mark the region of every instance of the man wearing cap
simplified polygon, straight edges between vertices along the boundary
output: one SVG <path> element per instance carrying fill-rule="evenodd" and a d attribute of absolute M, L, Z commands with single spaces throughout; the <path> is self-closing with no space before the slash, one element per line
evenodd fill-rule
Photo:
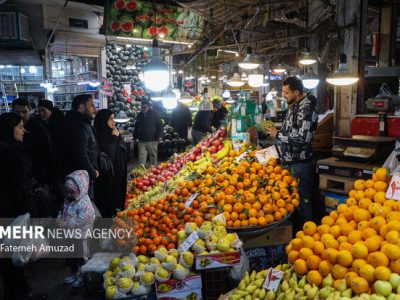
<path fill-rule="evenodd" d="M 213 106 L 213 110 L 214 112 L 212 117 L 211 126 L 217 129 L 221 126 L 223 121 L 225 120 L 228 113 L 227 109 L 222 105 L 221 101 L 220 101 L 216 99 L 212 102 Z"/>

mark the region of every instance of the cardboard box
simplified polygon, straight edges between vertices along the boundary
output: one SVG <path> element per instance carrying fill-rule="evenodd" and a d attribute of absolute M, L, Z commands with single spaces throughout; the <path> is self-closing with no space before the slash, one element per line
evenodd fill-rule
<path fill-rule="evenodd" d="M 264 270 L 282 263 L 287 263 L 287 256 L 285 251 L 286 243 L 281 245 L 277 245 L 266 247 L 260 247 L 245 249 L 246 256 L 249 260 L 250 270 L 254 270 L 259 271 Z"/>
<path fill-rule="evenodd" d="M 336 210 L 338 205 L 341 204 L 345 203 L 347 199 L 347 196 L 334 193 L 326 192 L 324 196 L 325 208 L 326 212 L 328 213 L 334 210 Z"/>
<path fill-rule="evenodd" d="M 179 300 L 193 299 L 202 300 L 202 284 L 201 275 L 197 274 L 192 274 L 182 280 L 171 279 L 163 283 L 157 282 L 156 285 L 156 289 L 157 299 L 163 300 L 170 300 L 174 299 Z"/>
<path fill-rule="evenodd" d="M 205 255 L 197 255 L 196 258 L 195 262 L 196 266 L 196 270 L 202 270 L 218 268 L 224 268 L 231 267 L 240 263 L 240 257 L 241 259 L 240 250 L 235 252 L 220 253 Z"/>
<path fill-rule="evenodd" d="M 281 225 L 264 234 L 253 238 L 243 239 L 243 244 L 245 249 L 250 248 L 263 247 L 272 246 L 289 243 L 292 239 L 292 229 L 293 231 L 292 224 L 289 222 Z"/>
<path fill-rule="evenodd" d="M 234 150 L 238 150 L 237 151 L 241 149 L 243 143 L 246 142 L 250 143 L 250 134 L 248 133 L 234 133 L 236 134 L 232 134 L 231 140 L 232 140 Z"/>
<path fill-rule="evenodd" d="M 312 143 L 312 148 L 315 149 L 331 149 L 333 144 L 333 133 L 331 132 L 327 132 L 329 133 L 318 133 L 314 135 L 314 139 Z"/>

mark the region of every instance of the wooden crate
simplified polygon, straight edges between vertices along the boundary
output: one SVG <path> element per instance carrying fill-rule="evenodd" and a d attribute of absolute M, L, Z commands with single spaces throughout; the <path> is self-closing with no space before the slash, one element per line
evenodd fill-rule
<path fill-rule="evenodd" d="M 320 174 L 319 180 L 320 182 L 319 186 L 320 190 L 333 192 L 335 193 L 344 194 L 348 194 L 353 188 L 354 183 L 356 179 L 352 179 L 343 177 L 336 176 L 323 174 Z"/>

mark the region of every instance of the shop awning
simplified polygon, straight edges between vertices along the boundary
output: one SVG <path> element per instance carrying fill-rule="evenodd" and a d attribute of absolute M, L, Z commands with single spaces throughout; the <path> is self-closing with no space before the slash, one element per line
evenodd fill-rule
<path fill-rule="evenodd" d="M 37 52 L 33 50 L 0 50 L 0 65 L 41 65 L 43 64 L 41 59 Z"/>

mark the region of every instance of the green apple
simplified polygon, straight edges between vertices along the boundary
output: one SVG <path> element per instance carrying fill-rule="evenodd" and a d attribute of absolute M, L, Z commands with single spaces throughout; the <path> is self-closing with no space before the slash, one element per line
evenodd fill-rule
<path fill-rule="evenodd" d="M 374 288 L 375 290 L 378 294 L 379 295 L 386 297 L 390 295 L 392 291 L 392 286 L 390 282 L 381 280 L 379 280 L 374 283 Z"/>
<path fill-rule="evenodd" d="M 400 275 L 396 273 L 392 273 L 390 277 L 389 282 L 391 283 L 393 290 L 397 289 L 400 284 Z"/>

